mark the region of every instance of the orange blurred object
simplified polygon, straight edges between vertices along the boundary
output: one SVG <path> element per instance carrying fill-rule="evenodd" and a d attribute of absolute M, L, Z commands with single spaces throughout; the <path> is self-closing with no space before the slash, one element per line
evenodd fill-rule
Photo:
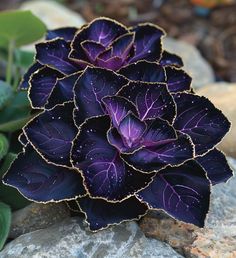
<path fill-rule="evenodd" d="M 190 0 L 192 4 L 202 7 L 209 8 L 213 8 L 219 5 L 230 4 L 235 2 L 235 0 Z"/>

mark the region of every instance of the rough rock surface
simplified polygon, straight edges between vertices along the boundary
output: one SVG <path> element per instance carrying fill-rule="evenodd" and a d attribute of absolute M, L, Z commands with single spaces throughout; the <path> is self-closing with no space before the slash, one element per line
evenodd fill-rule
<path fill-rule="evenodd" d="M 11 238 L 15 238 L 23 234 L 37 230 L 45 228 L 63 220 L 64 219 L 69 217 L 70 215 L 69 209 L 67 207 L 64 203 L 53 203 L 45 204 L 33 203 L 20 210 L 14 212 L 12 216 L 12 222 L 10 231 L 9 236 Z"/>
<path fill-rule="evenodd" d="M 226 154 L 235 158 L 236 158 L 236 83 L 226 83 L 222 82 L 224 83 L 217 83 L 211 84 L 199 90 L 198 93 L 199 95 L 203 95 L 209 98 L 215 105 L 217 107 L 222 110 L 222 111 L 231 122 L 232 123 L 230 131 L 219 145 L 219 148 L 225 152 Z"/>
<path fill-rule="evenodd" d="M 205 60 L 197 49 L 193 46 L 188 43 L 178 40 L 173 39 L 168 37 L 166 37 L 163 41 L 163 45 L 165 49 L 182 57 L 184 64 L 184 69 L 192 76 L 193 80 L 192 84 L 194 88 L 199 88 L 204 86 L 215 81 L 214 74 L 212 69 L 209 63 Z"/>
<path fill-rule="evenodd" d="M 173 219 L 162 214 L 153 212 L 143 218 L 140 224 L 141 228 L 146 235 L 146 236 L 153 237 L 168 243 L 184 256 L 194 258 L 207 258 L 205 257 L 214 258 L 236 258 L 236 190 L 235 192 L 236 184 L 236 177 L 232 177 L 226 184 L 221 184 L 217 185 L 212 188 L 212 194 L 210 210 L 206 222 L 205 228 L 201 229 L 189 224 L 178 222 Z M 236 160 L 233 159 L 229 159 L 231 165 L 236 172 Z"/>
<path fill-rule="evenodd" d="M 36 231 L 21 236 L 9 243 L 0 254 L 0 257 L 7 258 L 14 258 L 18 257 L 23 258 L 68 258 L 66 257 L 75 258 L 142 258 L 171 258 L 181 258 L 182 256 L 177 253 L 167 244 L 154 239 L 147 239 L 141 231 L 135 222 L 124 223 L 96 233 L 92 233 L 86 230 L 80 217 L 67 219 L 46 229 Z"/>

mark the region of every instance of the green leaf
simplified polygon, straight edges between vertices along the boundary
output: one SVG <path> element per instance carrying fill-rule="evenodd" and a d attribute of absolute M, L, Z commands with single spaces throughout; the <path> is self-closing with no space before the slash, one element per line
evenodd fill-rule
<path fill-rule="evenodd" d="M 5 82 L 0 80 L 0 108 L 1 110 L 4 106 L 10 99 L 13 95 L 13 91 L 11 86 Z"/>
<path fill-rule="evenodd" d="M 28 99 L 27 92 L 26 92 L 21 91 L 17 92 L 14 98 L 14 100 L 12 100 L 11 106 L 15 108 L 20 108 L 20 109 L 25 107 L 27 107 L 25 106 L 30 107 L 30 103 Z"/>
<path fill-rule="evenodd" d="M 14 120 L 9 122 L 4 123 L 0 125 L 0 131 L 3 132 L 12 132 L 22 129 L 22 128 L 28 121 L 34 117 L 35 116 L 29 116 L 19 119 Z"/>
<path fill-rule="evenodd" d="M 6 155 L 9 149 L 9 144 L 8 140 L 5 135 L 0 133 L 0 160 Z"/>
<path fill-rule="evenodd" d="M 7 50 L 5 49 L 0 48 L 0 57 L 2 64 L 5 64 L 7 60 L 8 56 Z M 2 71 L 1 74 L 3 73 Z"/>
<path fill-rule="evenodd" d="M 0 168 L 0 176 L 1 180 L 2 178 L 5 173 L 9 168 L 12 162 L 16 159 L 17 155 L 17 154 L 9 152 L 6 156 L 2 165 Z"/>
<path fill-rule="evenodd" d="M 9 205 L 12 209 L 13 210 L 17 210 L 23 208 L 30 203 L 30 201 L 26 199 L 20 194 L 18 190 L 12 187 L 4 185 L 3 183 L 0 183 L 0 199 Z M 2 180 L 3 175 L 6 173 L 10 166 L 17 156 L 16 154 L 12 153 L 8 153 L 4 160 L 4 161 L 0 169 L 0 177 Z"/>
<path fill-rule="evenodd" d="M 27 97 L 27 92 L 17 92 L 16 94 L 11 100 L 8 104 L 6 108 L 0 112 L 0 132 L 12 132 L 22 128 L 32 117 L 30 114 L 31 109 L 29 101 Z"/>
<path fill-rule="evenodd" d="M 7 47 L 10 41 L 13 41 L 15 46 L 17 47 L 35 42 L 37 40 L 43 37 L 46 31 L 46 27 L 44 23 L 40 19 L 34 15 L 29 11 L 13 10 L 15 11 L 6 11 L 0 13 L 0 47 Z"/>
<path fill-rule="evenodd" d="M 33 63 L 34 59 L 34 57 L 35 53 L 33 52 L 22 50 L 20 49 L 16 49 L 15 52 L 15 64 L 20 67 L 27 68 Z"/>
<path fill-rule="evenodd" d="M 0 237 L 0 250 L 2 249 L 7 239 L 9 233 L 11 221 L 11 210 L 9 206 L 1 202 L 0 203 Z"/>

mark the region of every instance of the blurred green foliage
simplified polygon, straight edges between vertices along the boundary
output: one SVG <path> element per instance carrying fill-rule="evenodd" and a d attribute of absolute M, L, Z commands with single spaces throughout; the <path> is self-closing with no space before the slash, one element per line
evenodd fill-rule
<path fill-rule="evenodd" d="M 4 24 L 4 26 L 0 26 L 0 46 L 3 47 L 8 48 L 10 42 L 14 42 L 14 47 L 18 47 L 29 44 L 43 37 L 46 30 L 46 26 L 39 18 L 35 16 L 29 11 L 21 11 L 18 10 L 14 11 L 8 11 L 0 13 L 0 24 Z"/>
<path fill-rule="evenodd" d="M 18 47 L 32 43 L 42 38 L 46 32 L 46 27 L 43 22 L 29 11 L 22 11 L 16 10 L 14 11 L 0 12 L 0 61 L 6 68 L 5 74 L 0 82 L 0 176 L 1 180 L 22 147 L 21 146 L 17 139 L 21 129 L 34 115 L 32 113 L 30 103 L 27 96 L 27 92 L 23 92 L 18 91 L 18 85 L 23 72 L 30 66 L 34 58 L 34 53 L 22 50 Z M 24 207 L 30 202 L 23 197 L 15 188 L 5 185 L 0 180 L 0 250 L 2 249 L 9 233 L 11 218 L 11 212 Z"/>
<path fill-rule="evenodd" d="M 0 250 L 1 250 L 5 243 L 5 242 L 7 239 L 10 228 L 11 220 L 11 210 L 9 206 L 2 202 L 0 202 L 0 224 L 1 228 L 0 233 Z"/>

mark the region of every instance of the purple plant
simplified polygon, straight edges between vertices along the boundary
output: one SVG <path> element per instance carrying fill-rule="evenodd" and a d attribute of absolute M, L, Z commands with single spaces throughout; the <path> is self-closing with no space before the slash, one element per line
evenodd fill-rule
<path fill-rule="evenodd" d="M 54 202 L 75 200 L 84 214 L 91 230 L 97 230 L 123 221 L 137 219 L 146 214 L 147 210 L 163 210 L 176 219 L 202 227 L 209 208 L 210 191 L 211 185 L 227 181 L 233 174 L 227 163 L 225 156 L 215 148 L 230 128 L 230 123 L 220 111 L 208 99 L 196 95 L 191 88 L 191 78 L 180 68 L 183 64 L 180 57 L 162 50 L 161 40 L 165 33 L 162 29 L 152 24 L 143 24 L 129 28 L 107 18 L 99 18 L 79 29 L 73 28 L 65 28 L 49 31 L 45 42 L 36 45 L 36 61 L 25 75 L 20 87 L 28 90 L 32 108 L 43 110 L 24 127 L 20 140 L 24 146 L 23 152 L 19 154 L 4 178 L 4 183 L 15 187 L 27 198 L 36 202 Z"/>

